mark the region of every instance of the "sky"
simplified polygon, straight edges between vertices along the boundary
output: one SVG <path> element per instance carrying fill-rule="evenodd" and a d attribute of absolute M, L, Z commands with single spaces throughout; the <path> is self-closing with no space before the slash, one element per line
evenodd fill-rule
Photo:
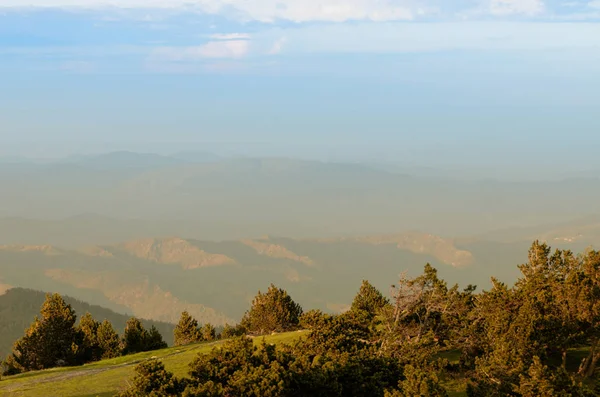
<path fill-rule="evenodd" d="M 458 163 L 493 166 L 500 164 L 558 164 L 562 167 L 594 168 L 600 143 L 600 66 L 600 0 L 587 0 L 107 0 L 0 0 L 0 156 L 60 156 L 72 153 L 122 149 L 163 152 L 191 149 L 229 150 L 259 154 L 396 160 L 435 165 Z"/>

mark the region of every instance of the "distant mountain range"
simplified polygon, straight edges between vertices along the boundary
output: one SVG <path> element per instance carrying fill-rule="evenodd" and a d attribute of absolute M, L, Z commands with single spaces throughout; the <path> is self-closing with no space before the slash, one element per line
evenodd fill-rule
<path fill-rule="evenodd" d="M 206 153 L 183 153 L 171 156 L 118 152 L 97 156 L 86 156 L 51 162 L 4 161 L 0 167 L 0 291 L 11 286 L 58 292 L 123 313 L 168 322 L 176 321 L 182 310 L 188 310 L 201 321 L 218 325 L 239 320 L 257 291 L 273 282 L 287 289 L 305 308 L 342 311 L 351 301 L 363 278 L 369 280 L 386 292 L 402 270 L 417 275 L 427 261 L 437 267 L 445 279 L 465 285 L 471 282 L 485 288 L 491 275 L 512 283 L 518 275 L 517 265 L 526 261 L 529 244 L 538 237 L 556 246 L 580 250 L 600 244 L 600 207 L 600 185 L 597 178 L 531 182 L 469 181 L 454 177 L 427 174 L 430 170 L 412 174 L 401 168 L 362 164 L 331 163 L 280 158 L 222 158 Z"/>
<path fill-rule="evenodd" d="M 0 218 L 11 218 L 0 222 L 0 242 L 27 242 L 28 238 L 49 230 L 52 244 L 77 246 L 82 243 L 112 243 L 133 238 L 174 235 L 213 240 L 238 239 L 265 234 L 302 238 L 365 235 L 415 230 L 425 231 L 444 236 L 475 235 L 500 229 L 561 222 L 600 213 L 600 185 L 595 177 L 536 182 L 466 181 L 459 177 L 410 174 L 407 169 L 361 164 L 316 162 L 281 158 L 225 158 L 203 153 L 184 153 L 172 156 L 118 152 L 97 156 L 90 156 L 43 164 L 27 163 L 5 163 L 0 166 Z M 56 238 L 54 231 L 61 231 L 76 230 L 75 240 Z M 114 219 L 121 225 L 113 230 L 104 229 L 106 217 Z M 32 223 L 28 227 L 26 219 L 53 221 Z M 92 214 L 92 219 L 81 218 L 81 214 Z"/>
<path fill-rule="evenodd" d="M 222 157 L 210 152 L 195 152 L 193 151 L 181 152 L 169 155 L 163 155 L 152 153 L 140 153 L 128 151 L 117 151 L 93 155 L 74 155 L 64 158 L 50 158 L 32 159 L 20 156 L 0 156 L 0 164 L 12 164 L 47 165 L 68 164 L 102 169 L 117 168 L 121 167 L 126 168 L 153 168 L 168 165 L 188 163 L 199 163 L 216 162 L 224 159 Z"/>
<path fill-rule="evenodd" d="M 585 224 L 575 222 L 541 232 L 515 232 L 512 240 L 473 238 L 449 239 L 418 232 L 357 237 L 298 239 L 265 236 L 258 238 L 217 242 L 173 237 L 138 239 L 116 244 L 83 246 L 76 249 L 67 249 L 49 245 L 0 245 L 0 284 L 2 288 L 21 287 L 58 292 L 123 313 L 165 322 L 176 322 L 181 312 L 186 309 L 201 321 L 219 325 L 238 322 L 258 290 L 265 290 L 271 282 L 288 290 L 304 307 L 336 312 L 344 310 L 351 301 L 363 279 L 367 279 L 386 292 L 404 270 L 411 275 L 419 274 L 427 262 L 433 264 L 447 281 L 465 286 L 470 283 L 488 289 L 490 276 L 494 276 L 508 283 L 514 282 L 518 275 L 517 265 L 526 262 L 528 249 L 532 241 L 539 238 L 548 241 L 552 246 L 580 251 L 600 243 L 600 222 Z"/>

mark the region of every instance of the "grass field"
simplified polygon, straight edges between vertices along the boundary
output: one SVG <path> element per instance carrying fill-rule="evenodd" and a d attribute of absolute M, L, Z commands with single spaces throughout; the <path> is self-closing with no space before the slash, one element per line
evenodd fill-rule
<path fill-rule="evenodd" d="M 160 357 L 167 369 L 179 376 L 186 376 L 188 371 L 188 364 L 200 353 L 206 353 L 223 342 L 207 342 L 180 347 L 173 347 L 156 351 L 141 353 L 98 362 L 78 367 L 61 368 L 27 373 L 10 377 L 3 378 L 0 382 L 0 396 L 5 397 L 43 397 L 106 397 L 111 396 L 128 387 L 128 383 L 134 375 L 134 368 L 136 364 L 151 357 Z M 270 343 L 282 343 L 291 342 L 300 337 L 304 332 L 293 332 L 264 337 Z M 255 343 L 260 343 L 263 338 L 255 338 Z"/>

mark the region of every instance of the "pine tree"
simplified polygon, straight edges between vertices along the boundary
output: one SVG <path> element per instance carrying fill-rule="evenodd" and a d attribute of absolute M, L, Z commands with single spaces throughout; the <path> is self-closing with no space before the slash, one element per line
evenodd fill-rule
<path fill-rule="evenodd" d="M 155 359 L 152 359 L 138 364 L 135 368 L 136 374 L 133 380 L 133 384 L 131 388 L 119 394 L 118 397 L 143 397 L 148 396 L 157 397 L 180 396 L 185 388 L 185 382 L 177 378 L 171 373 L 166 370 L 163 363 Z"/>
<path fill-rule="evenodd" d="M 24 337 L 15 343 L 11 357 L 7 360 L 10 364 L 10 370 L 17 371 L 37 370 L 67 365 L 73 365 L 77 364 L 78 344 L 78 334 L 75 328 L 76 316 L 71 306 L 67 304 L 59 294 L 47 294 L 46 299 L 40 310 L 40 314 L 26 331 Z"/>
<path fill-rule="evenodd" d="M 571 375 L 561 368 L 554 370 L 549 369 L 548 366 L 543 365 L 539 357 L 535 356 L 529 369 L 526 374 L 521 374 L 519 387 L 517 390 L 521 397 L 556 396 L 565 397 L 586 396 L 585 389 L 581 383 L 576 382 Z M 586 394 L 591 396 L 592 394 Z"/>
<path fill-rule="evenodd" d="M 231 338 L 245 335 L 247 331 L 241 324 L 234 326 L 228 325 L 230 324 L 225 324 L 224 328 L 223 329 L 218 337 L 221 339 L 227 339 Z"/>
<path fill-rule="evenodd" d="M 367 280 L 363 280 L 362 284 L 358 293 L 354 299 L 351 306 L 351 310 L 357 312 L 361 311 L 366 313 L 369 318 L 374 318 L 389 302 L 381 293 L 380 291 L 370 284 Z"/>
<path fill-rule="evenodd" d="M 424 371 L 411 365 L 404 366 L 404 375 L 405 379 L 399 383 L 399 386 L 402 391 L 402 396 L 419 396 L 442 397 L 448 396 L 445 390 L 440 384 L 437 375 L 433 372 L 428 370 Z"/>
<path fill-rule="evenodd" d="M 263 294 L 259 291 L 257 296 L 253 300 L 251 309 L 247 312 L 242 320 L 242 325 L 250 332 L 258 334 L 263 334 L 273 332 L 280 332 L 292 330 L 298 327 L 299 323 L 299 319 L 303 312 L 301 306 L 293 301 L 286 291 L 271 284 L 267 292 Z"/>
<path fill-rule="evenodd" d="M 100 323 L 93 318 L 89 312 L 81 317 L 78 328 L 80 334 L 79 336 L 81 340 L 79 351 L 79 357 L 80 363 L 85 363 L 102 359 L 102 350 L 98 342 L 98 330 Z"/>
<path fill-rule="evenodd" d="M 97 330 L 97 337 L 98 345 L 101 350 L 102 354 L 101 358 L 104 359 L 118 357 L 121 353 L 119 337 L 112 326 L 112 325 L 108 320 L 104 320 L 99 326 Z"/>
<path fill-rule="evenodd" d="M 207 341 L 212 341 L 216 339 L 216 331 L 215 327 L 208 323 L 203 326 L 201 330 L 202 340 Z"/>
<path fill-rule="evenodd" d="M 124 355 L 129 354 L 145 351 L 146 343 L 148 338 L 147 333 L 142 324 L 137 318 L 133 317 L 127 321 L 123 336 L 122 343 L 122 351 Z"/>
<path fill-rule="evenodd" d="M 169 345 L 164 341 L 162 336 L 154 325 L 152 325 L 149 331 L 146 336 L 146 342 L 143 350 L 147 351 L 156 350 L 165 348 Z"/>
<path fill-rule="evenodd" d="M 185 345 L 196 342 L 202 340 L 202 336 L 198 328 L 198 324 L 197 320 L 192 317 L 187 311 L 183 311 L 181 315 L 179 322 L 175 328 L 174 333 L 174 344 L 177 346 Z"/>

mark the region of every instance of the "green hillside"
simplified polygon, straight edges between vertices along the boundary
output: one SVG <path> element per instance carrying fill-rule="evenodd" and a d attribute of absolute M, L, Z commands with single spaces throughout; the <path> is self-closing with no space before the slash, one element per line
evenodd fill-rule
<path fill-rule="evenodd" d="M 45 299 L 45 293 L 28 289 L 14 288 L 7 291 L 4 295 L 0 295 L 0 357 L 4 358 L 10 351 L 14 342 L 23 335 L 23 331 L 31 324 L 35 316 L 39 315 L 39 310 Z M 91 305 L 71 297 L 65 296 L 65 301 L 72 306 L 79 318 L 88 311 L 97 321 L 109 320 L 119 334 L 123 333 L 128 316 L 113 311 L 96 305 Z M 173 344 L 173 324 L 149 320 L 142 320 L 144 327 L 149 328 L 153 325 L 157 328 L 169 345 Z"/>
<path fill-rule="evenodd" d="M 59 368 L 45 371 L 31 372 L 15 376 L 3 378 L 0 382 L 0 395 L 10 397 L 37 397 L 41 396 L 50 397 L 76 397 L 111 396 L 127 387 L 134 373 L 134 366 L 142 361 L 151 357 L 160 358 L 168 370 L 173 372 L 179 376 L 186 376 L 188 371 L 188 365 L 198 354 L 210 352 L 212 348 L 224 342 L 222 341 L 208 343 L 202 343 L 180 347 L 175 347 L 116 358 L 73 368 Z M 302 336 L 304 332 L 291 332 L 265 337 L 268 343 L 289 343 Z M 255 343 L 260 343 L 263 338 L 255 338 Z"/>

